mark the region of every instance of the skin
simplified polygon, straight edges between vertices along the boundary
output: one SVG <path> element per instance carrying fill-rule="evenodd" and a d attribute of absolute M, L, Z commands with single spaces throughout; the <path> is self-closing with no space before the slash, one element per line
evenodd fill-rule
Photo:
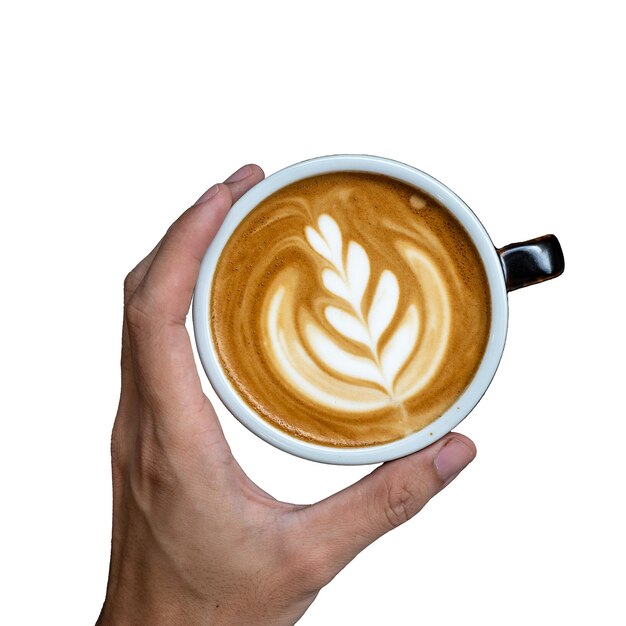
<path fill-rule="evenodd" d="M 476 450 L 471 440 L 454 432 L 419 453 L 384 464 L 353 485 L 313 505 L 304 506 L 278 501 L 251 481 L 233 457 L 214 410 L 202 390 L 185 324 L 201 259 L 231 205 L 265 175 L 257 165 L 246 165 L 220 184 L 211 188 L 171 226 L 154 250 L 131 271 L 125 280 L 121 395 L 111 441 L 113 492 L 112 552 L 106 598 L 97 624 L 288 625 L 296 623 L 326 584 L 362 550 L 379 537 L 410 519 L 475 457 Z"/>

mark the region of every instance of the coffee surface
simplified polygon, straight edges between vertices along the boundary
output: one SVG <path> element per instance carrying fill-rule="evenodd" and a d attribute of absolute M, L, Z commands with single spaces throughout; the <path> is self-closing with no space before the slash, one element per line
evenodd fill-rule
<path fill-rule="evenodd" d="M 329 446 L 366 446 L 386 443 L 422 429 L 449 409 L 470 383 L 484 354 L 490 328 L 490 299 L 485 269 L 474 245 L 460 223 L 432 197 L 404 183 L 379 175 L 347 172 L 317 176 L 294 183 L 265 199 L 240 223 L 222 252 L 213 280 L 210 307 L 211 333 L 220 363 L 233 387 L 249 406 L 271 424 L 302 440 Z"/>

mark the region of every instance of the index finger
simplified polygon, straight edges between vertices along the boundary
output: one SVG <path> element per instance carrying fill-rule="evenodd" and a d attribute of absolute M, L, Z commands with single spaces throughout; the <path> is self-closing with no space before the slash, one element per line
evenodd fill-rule
<path fill-rule="evenodd" d="M 160 325 L 165 322 L 170 323 L 183 323 L 188 312 L 201 261 L 208 246 L 214 237 L 231 205 L 235 201 L 264 177 L 263 171 L 257 165 L 248 165 L 240 170 L 223 184 L 214 185 L 189 209 L 171 226 L 161 243 L 141 283 L 134 294 L 146 301 L 142 303 L 143 309 L 147 307 L 150 319 Z M 236 174 L 244 173 L 244 178 L 235 179 Z"/>
<path fill-rule="evenodd" d="M 173 410 L 173 414 L 178 414 L 181 407 L 202 406 L 204 397 L 195 364 L 190 339 L 185 327 L 185 322 L 202 258 L 232 204 L 231 184 L 218 184 L 211 188 L 198 203 L 186 211 L 168 230 L 144 278 L 128 302 L 126 312 L 132 356 L 134 376 L 139 377 L 143 391 L 159 407 Z M 264 173 L 257 167 L 252 167 L 249 176 L 241 181 L 241 194 L 262 179 Z"/>

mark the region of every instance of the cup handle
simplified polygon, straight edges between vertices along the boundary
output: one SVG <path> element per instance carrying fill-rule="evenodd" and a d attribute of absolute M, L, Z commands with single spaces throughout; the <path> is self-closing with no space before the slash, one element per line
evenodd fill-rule
<path fill-rule="evenodd" d="M 564 272 L 564 258 L 561 246 L 555 235 L 549 234 L 528 241 L 510 244 L 497 250 L 503 268 L 507 291 L 511 291 L 548 280 L 557 277 Z"/>

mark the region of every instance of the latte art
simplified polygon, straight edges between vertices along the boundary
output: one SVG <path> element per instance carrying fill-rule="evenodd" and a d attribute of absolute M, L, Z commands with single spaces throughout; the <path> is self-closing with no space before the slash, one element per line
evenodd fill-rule
<path fill-rule="evenodd" d="M 320 293 L 319 299 L 327 302 L 329 293 L 335 298 L 335 304 L 320 304 L 327 326 L 301 312 L 301 325 L 285 302 L 286 286 L 277 284 L 271 296 L 268 319 L 268 354 L 285 380 L 290 382 L 295 389 L 331 409 L 341 408 L 347 411 L 357 412 L 381 409 L 390 404 L 400 404 L 417 392 L 438 369 L 446 347 L 449 331 L 449 303 L 435 264 L 416 249 L 405 251 L 409 255 L 413 255 L 414 269 L 421 283 L 429 287 L 424 304 L 412 301 L 400 311 L 400 288 L 396 275 L 387 268 L 378 277 L 369 308 L 364 311 L 364 296 L 373 278 L 369 256 L 359 243 L 350 240 L 344 250 L 344 238 L 336 221 L 326 213 L 318 218 L 318 231 L 308 225 L 305 229 L 306 240 L 320 257 L 319 270 L 325 292 Z M 418 304 L 425 317 L 434 316 L 439 320 L 435 326 L 421 323 Z M 423 333 L 431 334 L 423 342 Z"/>
<path fill-rule="evenodd" d="M 245 218 L 226 245 L 215 272 L 211 300 L 211 327 L 218 356 L 231 383 L 248 404 L 270 423 L 310 442 L 338 446 L 372 445 L 387 442 L 423 428 L 449 408 L 472 379 L 484 351 L 489 327 L 489 301 L 484 268 L 473 245 L 459 223 L 432 198 L 408 186 L 381 176 L 347 173 L 320 176 L 291 185 L 265 200 Z"/>
<path fill-rule="evenodd" d="M 399 302 L 399 283 L 394 273 L 386 269 L 381 273 L 367 316 L 363 310 L 363 298 L 370 279 L 370 263 L 368 254 L 361 245 L 353 241 L 349 242 L 344 264 L 342 234 L 336 222 L 326 214 L 322 214 L 318 220 L 319 232 L 309 227 L 304 230 L 308 242 L 321 256 L 332 264 L 333 269 L 323 268 L 322 281 L 326 289 L 342 301 L 343 308 L 327 304 L 324 310 L 325 317 L 337 333 L 366 347 L 371 354 L 364 358 L 342 349 L 321 329 L 311 324 L 307 329 L 309 344 L 320 360 L 325 361 L 334 371 L 347 377 L 375 383 L 383 389 L 391 400 L 395 400 L 394 387 L 396 377 L 414 347 L 418 332 L 418 322 L 415 305 L 410 305 L 402 321 L 383 350 L 378 350 L 381 337 L 396 315 Z"/>

